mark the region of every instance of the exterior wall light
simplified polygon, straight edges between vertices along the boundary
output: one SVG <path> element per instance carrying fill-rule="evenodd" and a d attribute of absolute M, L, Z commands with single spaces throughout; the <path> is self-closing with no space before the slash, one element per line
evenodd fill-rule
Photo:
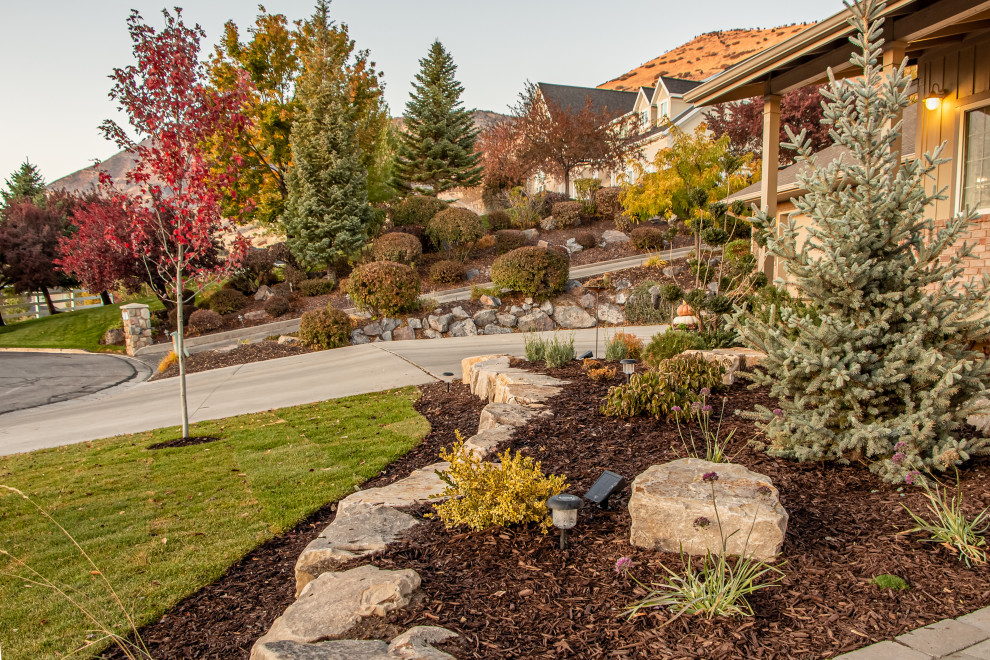
<path fill-rule="evenodd" d="M 635 373 L 636 360 L 627 358 L 620 361 L 622 368 L 623 373 L 625 374 L 626 381 L 627 385 L 630 381 L 631 376 Z"/>
<path fill-rule="evenodd" d="M 568 530 L 572 529 L 576 524 L 577 520 L 577 510 L 581 505 L 581 498 L 575 495 L 569 494 L 559 494 L 549 498 L 546 505 L 551 509 L 552 515 L 552 522 L 554 526 L 560 530 L 560 550 L 566 549 Z"/>
<path fill-rule="evenodd" d="M 933 111 L 939 108 L 946 94 L 944 90 L 937 83 L 933 83 L 929 92 L 924 101 L 926 107 L 929 111 Z"/>

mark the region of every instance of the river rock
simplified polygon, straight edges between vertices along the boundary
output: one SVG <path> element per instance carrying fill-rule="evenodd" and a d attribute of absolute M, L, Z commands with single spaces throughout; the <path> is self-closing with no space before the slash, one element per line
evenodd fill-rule
<path fill-rule="evenodd" d="M 553 317 L 557 324 L 563 328 L 570 329 L 588 328 L 596 326 L 596 322 L 594 318 L 584 310 L 578 306 L 558 306 L 554 312 Z"/>
<path fill-rule="evenodd" d="M 467 318 L 451 325 L 450 330 L 450 336 L 455 337 L 476 336 L 478 333 L 478 329 L 473 319 Z"/>
<path fill-rule="evenodd" d="M 495 311 L 491 309 L 485 309 L 474 314 L 472 318 L 478 327 L 483 327 L 495 323 L 497 319 L 497 315 Z"/>
<path fill-rule="evenodd" d="M 424 328 L 422 322 L 419 318 L 413 317 L 409 317 L 407 320 L 407 326 L 415 330 Z"/>
<path fill-rule="evenodd" d="M 430 328 L 423 331 L 426 338 L 433 339 L 437 339 L 442 338 L 442 334 Z"/>
<path fill-rule="evenodd" d="M 631 545 L 675 553 L 681 551 L 693 555 L 703 555 L 708 551 L 721 555 L 724 535 L 728 554 L 749 556 L 765 562 L 774 559 L 782 547 L 789 516 L 780 504 L 777 490 L 768 477 L 736 464 L 710 462 L 694 458 L 684 458 L 665 464 L 652 466 L 635 478 L 632 485 L 629 507 L 631 518 Z M 702 480 L 706 473 L 715 473 L 719 479 L 709 483 Z M 718 508 L 717 518 L 712 499 L 712 482 Z M 721 536 L 717 520 L 721 520 Z"/>
<path fill-rule="evenodd" d="M 538 309 L 532 311 L 528 314 L 519 318 L 517 323 L 518 328 L 521 332 L 542 331 L 550 331 L 555 329 L 554 321 L 543 311 Z"/>

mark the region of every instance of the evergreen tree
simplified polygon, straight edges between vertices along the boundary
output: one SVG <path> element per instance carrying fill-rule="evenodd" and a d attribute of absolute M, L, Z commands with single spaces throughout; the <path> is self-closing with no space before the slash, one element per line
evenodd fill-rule
<path fill-rule="evenodd" d="M 15 201 L 24 200 L 40 203 L 44 202 L 45 183 L 43 178 L 36 166 L 31 163 L 26 159 L 19 169 L 12 174 L 10 178 L 5 181 L 6 190 L 0 191 L 3 202 L 2 206 L 6 207 Z"/>
<path fill-rule="evenodd" d="M 788 133 L 799 160 L 809 166 L 800 181 L 809 193 L 795 202 L 799 213 L 810 218 L 806 240 L 800 238 L 794 217 L 777 229 L 765 214 L 758 216 L 769 252 L 782 262 L 800 297 L 815 305 L 820 322 L 787 308 L 778 310 L 778 321 L 768 324 L 740 312 L 734 320 L 747 345 L 767 352 L 766 372 L 756 377 L 780 402 L 776 411 L 759 408 L 753 416 L 762 420 L 771 454 L 806 461 L 830 460 L 862 462 L 889 482 L 914 481 L 918 469 L 945 469 L 987 449 L 985 443 L 957 439 L 968 416 L 981 408 L 978 399 L 990 377 L 990 362 L 970 347 L 990 339 L 990 314 L 987 307 L 990 278 L 962 284 L 962 263 L 972 252 L 968 246 L 955 251 L 976 216 L 963 212 L 940 227 L 924 214 L 934 201 L 945 198 L 945 189 L 928 192 L 925 186 L 940 163 L 943 145 L 921 159 L 903 162 L 892 146 L 902 126 L 892 121 L 909 105 L 909 82 L 903 65 L 891 76 L 881 73 L 882 2 L 869 0 L 851 7 L 856 49 L 850 61 L 864 73 L 858 78 L 832 82 L 821 91 L 826 101 L 823 121 L 831 125 L 833 140 L 848 152 L 829 164 L 818 164 L 805 134 Z"/>
<path fill-rule="evenodd" d="M 288 175 L 288 197 L 283 218 L 291 251 L 304 266 L 331 271 L 335 263 L 360 249 L 367 241 L 369 225 L 375 221 L 375 214 L 368 202 L 367 172 L 363 165 L 345 89 L 333 63 L 327 55 L 333 47 L 334 36 L 328 16 L 328 3 L 321 1 L 308 25 L 311 29 L 313 47 L 303 57 L 304 70 L 297 82 L 297 95 L 302 107 L 292 127 L 291 144 L 293 165 Z"/>
<path fill-rule="evenodd" d="M 454 78 L 456 68 L 453 59 L 439 41 L 434 41 L 426 58 L 420 60 L 421 69 L 416 78 L 405 113 L 406 132 L 400 136 L 397 175 L 408 188 L 423 188 L 435 194 L 457 187 L 471 187 L 480 184 L 483 169 L 479 164 L 481 154 L 475 152 L 475 141 L 477 134 L 471 113 L 463 108 L 460 97 L 465 88 Z"/>

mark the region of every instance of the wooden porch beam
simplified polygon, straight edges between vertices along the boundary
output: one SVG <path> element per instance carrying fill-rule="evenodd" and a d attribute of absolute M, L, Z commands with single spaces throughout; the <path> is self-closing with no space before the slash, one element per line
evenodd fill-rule
<path fill-rule="evenodd" d="M 966 22 L 990 9 L 990 1 L 958 0 L 942 0 L 918 11 L 894 20 L 892 30 L 894 39 L 899 41 L 910 42 L 925 38 L 930 35 L 956 24 Z"/>

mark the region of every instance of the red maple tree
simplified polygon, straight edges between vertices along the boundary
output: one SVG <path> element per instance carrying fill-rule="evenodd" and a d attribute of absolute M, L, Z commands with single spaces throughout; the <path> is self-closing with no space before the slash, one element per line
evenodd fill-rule
<path fill-rule="evenodd" d="M 236 266 L 245 245 L 238 241 L 230 248 L 226 259 L 212 260 L 202 258 L 215 251 L 228 222 L 221 215 L 220 204 L 225 194 L 232 194 L 238 162 L 218 169 L 208 157 L 204 146 L 209 141 L 231 141 L 248 126 L 243 110 L 251 86 L 246 72 L 240 72 L 236 83 L 221 91 L 211 87 L 199 55 L 203 29 L 185 25 L 178 7 L 173 14 L 164 9 L 165 26 L 160 32 L 147 25 L 137 11 L 133 11 L 127 21 L 136 64 L 114 70 L 111 78 L 114 82 L 110 95 L 127 114 L 131 127 L 144 139 L 136 143 L 119 124 L 107 119 L 100 127 L 106 137 L 134 154 L 136 163 L 125 178 L 141 190 L 138 195 L 125 195 L 111 188 L 109 175 L 101 175 L 104 190 L 112 203 L 121 206 L 131 222 L 128 234 L 123 239 L 112 233 L 106 239 L 131 252 L 167 283 L 168 297 L 177 309 L 176 351 L 179 365 L 183 437 L 189 436 L 185 389 L 183 306 L 178 303 L 189 281 L 202 286 L 207 279 L 223 275 Z"/>
<path fill-rule="evenodd" d="M 482 155 L 482 162 L 484 169 L 482 185 L 485 191 L 496 192 L 510 189 L 524 184 L 530 173 L 526 164 L 519 159 L 520 147 L 517 120 L 513 118 L 505 118 L 489 127 L 480 133 L 476 141 L 476 148 Z"/>

